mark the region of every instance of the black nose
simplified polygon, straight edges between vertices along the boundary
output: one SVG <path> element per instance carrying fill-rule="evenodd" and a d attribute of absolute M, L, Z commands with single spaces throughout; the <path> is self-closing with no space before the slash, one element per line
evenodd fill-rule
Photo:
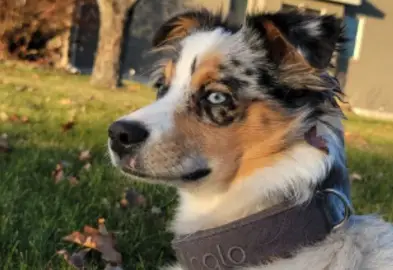
<path fill-rule="evenodd" d="M 108 130 L 108 134 L 112 142 L 112 148 L 117 152 L 123 153 L 129 148 L 134 145 L 142 143 L 148 138 L 149 134 L 148 130 L 140 122 L 134 121 L 120 121 L 115 122 L 111 124 Z"/>

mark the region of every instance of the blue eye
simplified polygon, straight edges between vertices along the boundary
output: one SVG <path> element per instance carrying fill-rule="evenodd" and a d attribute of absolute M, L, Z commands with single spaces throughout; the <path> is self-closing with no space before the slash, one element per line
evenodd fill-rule
<path fill-rule="evenodd" d="M 227 102 L 227 95 L 223 94 L 225 93 L 217 92 L 212 92 L 207 96 L 207 100 L 212 104 L 216 105 L 224 103 L 226 100 Z"/>

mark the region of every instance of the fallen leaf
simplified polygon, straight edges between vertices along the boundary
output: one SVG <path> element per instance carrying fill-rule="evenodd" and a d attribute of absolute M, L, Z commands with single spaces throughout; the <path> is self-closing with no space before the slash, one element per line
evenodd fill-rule
<path fill-rule="evenodd" d="M 16 114 L 14 114 L 10 116 L 9 119 L 10 121 L 15 122 L 19 121 L 20 119 L 18 115 Z"/>
<path fill-rule="evenodd" d="M 124 208 L 128 206 L 132 207 L 141 206 L 145 206 L 146 202 L 146 201 L 145 197 L 141 194 L 140 194 L 133 189 L 128 189 L 124 194 L 123 192 L 123 197 L 120 202 L 120 206 L 121 206 Z"/>
<path fill-rule="evenodd" d="M 63 124 L 62 123 L 62 128 L 63 132 L 67 132 L 68 131 L 74 127 L 75 123 L 74 121 L 68 121 L 67 123 Z"/>
<path fill-rule="evenodd" d="M 12 149 L 9 143 L 8 139 L 8 135 L 5 133 L 1 135 L 0 140 L 0 152 L 7 153 L 11 152 L 12 150 Z"/>
<path fill-rule="evenodd" d="M 85 150 L 81 152 L 79 156 L 79 160 L 84 161 L 91 159 L 91 155 L 89 150 Z"/>
<path fill-rule="evenodd" d="M 358 181 L 362 180 L 362 176 L 358 173 L 354 172 L 355 173 L 351 173 L 349 179 L 350 177 L 350 181 Z"/>
<path fill-rule="evenodd" d="M 369 144 L 364 137 L 357 133 L 352 133 L 347 131 L 347 132 L 344 133 L 345 140 L 349 143 L 359 147 L 368 147 L 369 145 Z"/>
<path fill-rule="evenodd" d="M 86 163 L 83 167 L 84 170 L 89 171 L 91 168 L 91 163 Z"/>
<path fill-rule="evenodd" d="M 69 178 L 68 176 L 68 180 L 71 186 L 75 186 L 79 184 L 79 180 L 74 176 L 70 176 Z"/>
<path fill-rule="evenodd" d="M 124 208 L 128 207 L 128 203 L 129 204 L 127 200 L 123 198 L 123 199 L 120 200 L 120 206 Z"/>
<path fill-rule="evenodd" d="M 107 231 L 104 219 L 99 219 L 98 222 L 99 224 L 98 229 L 85 225 L 82 233 L 76 231 L 67 236 L 63 237 L 63 240 L 75 243 L 88 248 L 91 248 L 98 251 L 102 254 L 102 258 L 106 261 L 115 264 L 121 264 L 122 260 L 122 256 L 115 248 L 116 244 L 116 240 L 114 234 Z"/>
<path fill-rule="evenodd" d="M 73 103 L 73 101 L 72 100 L 68 98 L 64 98 L 64 99 L 59 100 L 59 103 L 63 105 L 69 105 Z"/>
<path fill-rule="evenodd" d="M 7 114 L 8 113 L 2 112 L 0 114 L 0 120 L 4 122 L 8 121 L 9 117 Z"/>
<path fill-rule="evenodd" d="M 64 175 L 63 166 L 61 163 L 58 163 L 56 166 L 55 170 L 53 171 L 52 172 L 52 178 L 53 176 L 55 180 L 55 184 L 56 184 L 63 180 L 64 179 Z"/>
<path fill-rule="evenodd" d="M 23 123 L 28 123 L 29 122 L 29 118 L 27 116 L 23 116 L 20 118 Z"/>

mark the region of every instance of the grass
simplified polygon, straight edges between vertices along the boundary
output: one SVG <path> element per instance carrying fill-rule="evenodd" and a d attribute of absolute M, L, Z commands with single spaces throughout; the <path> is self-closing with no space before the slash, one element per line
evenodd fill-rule
<path fill-rule="evenodd" d="M 114 119 L 151 101 L 154 93 L 149 89 L 134 83 L 128 83 L 126 89 L 116 91 L 91 87 L 87 77 L 70 75 L 11 62 L 0 64 L 0 113 L 10 115 L 17 114 L 29 117 L 29 123 L 6 121 L 0 122 L 0 133 L 7 133 L 14 152 L 0 154 L 0 264 L 3 269 L 71 269 L 55 252 L 60 249 L 76 247 L 63 241 L 62 237 L 76 230 L 81 230 L 85 224 L 96 226 L 98 217 L 104 217 L 108 228 L 117 232 L 119 250 L 123 256 L 125 269 L 154 269 L 174 259 L 169 245 L 172 235 L 165 231 L 165 224 L 171 216 L 177 197 L 172 189 L 132 183 L 121 176 L 111 167 L 106 152 L 106 129 Z M 358 213 L 376 212 L 393 222 L 393 198 L 391 194 L 393 187 L 393 124 L 367 120 L 351 115 L 346 123 L 348 163 L 350 170 L 361 175 L 362 179 L 352 182 L 353 201 Z M 131 185 L 147 198 L 147 206 L 123 209 L 118 206 L 123 190 Z M 51 174 L 59 161 L 66 161 L 65 174 L 78 174 L 79 185 L 73 187 L 66 180 L 56 184 Z M 91 170 L 85 172 L 81 167 L 85 164 L 77 159 L 83 149 L 92 149 Z M 104 269 L 98 256 L 92 255 L 88 269 Z M 71 119 L 75 121 L 75 126 L 67 132 L 62 131 L 61 125 Z M 158 215 L 151 212 L 152 205 L 162 209 L 163 215 Z"/>

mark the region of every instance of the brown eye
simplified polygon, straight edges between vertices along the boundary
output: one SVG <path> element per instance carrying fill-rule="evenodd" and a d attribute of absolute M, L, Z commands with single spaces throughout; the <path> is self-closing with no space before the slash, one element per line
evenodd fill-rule
<path fill-rule="evenodd" d="M 156 95 L 157 99 L 158 99 L 164 96 L 168 91 L 169 87 L 166 85 L 165 85 L 163 80 L 161 79 L 159 80 L 154 84 L 154 88 L 156 89 Z"/>

